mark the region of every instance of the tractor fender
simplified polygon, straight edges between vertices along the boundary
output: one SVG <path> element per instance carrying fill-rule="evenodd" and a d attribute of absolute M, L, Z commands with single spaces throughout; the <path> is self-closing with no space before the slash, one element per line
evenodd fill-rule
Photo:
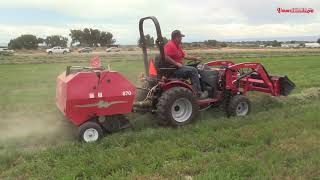
<path fill-rule="evenodd" d="M 192 85 L 191 85 L 188 83 L 177 80 L 173 80 L 173 81 L 161 83 L 160 84 L 161 89 L 163 89 L 165 91 L 173 87 L 183 87 L 188 89 L 195 95 L 196 95 L 196 91 L 193 89 Z"/>

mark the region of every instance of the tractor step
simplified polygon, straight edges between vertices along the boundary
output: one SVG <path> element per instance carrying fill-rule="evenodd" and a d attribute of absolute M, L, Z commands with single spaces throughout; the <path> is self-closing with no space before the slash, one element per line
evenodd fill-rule
<path fill-rule="evenodd" d="M 210 104 L 210 103 L 214 103 L 219 101 L 219 99 L 213 98 L 209 98 L 205 99 L 201 99 L 197 101 L 199 105 Z"/>

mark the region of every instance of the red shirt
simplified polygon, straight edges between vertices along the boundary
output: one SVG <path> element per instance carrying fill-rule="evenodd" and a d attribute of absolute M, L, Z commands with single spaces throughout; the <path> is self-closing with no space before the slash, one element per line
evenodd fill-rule
<path fill-rule="evenodd" d="M 165 56 L 166 55 L 170 57 L 177 62 L 183 64 L 182 61 L 185 56 L 185 54 L 180 45 L 177 45 L 174 41 L 170 40 L 164 47 Z"/>

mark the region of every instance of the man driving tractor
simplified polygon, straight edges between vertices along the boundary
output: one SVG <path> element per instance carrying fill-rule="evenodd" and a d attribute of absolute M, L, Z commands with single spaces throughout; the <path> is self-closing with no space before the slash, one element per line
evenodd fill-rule
<path fill-rule="evenodd" d="M 188 55 L 184 52 L 181 45 L 182 43 L 182 37 L 184 37 L 184 35 L 178 30 L 174 30 L 171 35 L 171 40 L 164 46 L 164 50 L 166 58 L 166 60 L 169 64 L 173 65 L 178 68 L 173 74 L 177 77 L 186 78 L 190 78 L 192 83 L 193 88 L 197 91 L 197 94 L 200 99 L 205 99 L 208 95 L 208 91 L 202 92 L 198 73 L 197 69 L 195 67 L 189 66 L 184 65 L 183 60 L 184 59 L 186 59 L 194 61 L 201 61 L 201 59 L 199 58 Z"/>

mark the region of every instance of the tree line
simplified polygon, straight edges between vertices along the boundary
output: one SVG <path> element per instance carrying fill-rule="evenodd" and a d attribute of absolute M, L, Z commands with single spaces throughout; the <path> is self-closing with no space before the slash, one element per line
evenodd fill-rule
<path fill-rule="evenodd" d="M 224 42 L 220 42 L 216 40 L 207 40 L 203 42 L 199 42 L 202 43 L 206 46 L 209 47 L 226 47 L 227 45 L 228 44 Z M 156 41 L 154 37 L 153 37 L 148 34 L 146 36 L 145 34 L 145 39 L 146 47 L 151 48 L 151 47 L 155 47 L 156 43 L 155 41 Z M 137 44 L 140 48 L 142 45 L 142 40 L 139 38 L 138 42 L 137 40 Z M 165 37 L 163 37 L 164 44 L 166 44 L 168 41 L 169 40 Z M 192 43 L 183 43 L 184 45 L 188 45 Z M 195 44 L 197 44 L 196 42 Z"/>
<path fill-rule="evenodd" d="M 116 41 L 114 38 L 112 33 L 90 28 L 85 28 L 83 29 L 78 29 L 70 30 L 71 46 L 80 46 L 99 47 L 99 46 L 103 47 L 114 44 Z M 25 34 L 13 39 L 11 39 L 7 46 L 11 49 L 37 49 L 39 44 L 44 44 L 48 47 L 52 47 L 57 46 L 66 47 L 68 44 L 68 38 L 60 35 L 52 35 L 45 38 L 38 38 L 34 35 L 30 34 Z M 229 45 L 224 42 L 220 42 L 216 40 L 207 40 L 202 43 L 208 47 L 225 47 Z M 146 47 L 150 48 L 151 47 L 155 47 L 156 43 L 155 38 L 147 34 L 145 37 Z M 267 44 L 265 45 L 276 47 L 281 46 L 281 42 L 275 41 L 268 41 L 263 44 Z M 141 47 L 142 43 L 140 37 L 137 42 L 137 46 Z M 162 37 L 165 45 L 169 40 L 165 37 Z M 320 43 L 320 37 L 316 42 Z M 190 44 L 189 42 L 184 44 Z"/>
<path fill-rule="evenodd" d="M 83 29 L 76 29 L 70 30 L 71 46 L 83 46 L 96 47 L 100 46 L 104 47 L 105 46 L 114 44 L 116 41 L 114 38 L 112 33 L 99 30 L 100 29 L 85 28 Z M 16 38 L 12 39 L 11 39 L 7 46 L 11 49 L 37 49 L 39 45 L 40 44 L 44 44 L 48 47 L 52 47 L 57 46 L 66 47 L 68 44 L 68 37 L 66 37 L 59 35 L 54 35 L 48 36 L 45 38 L 39 38 L 34 35 L 30 34 L 24 34 Z"/>
<path fill-rule="evenodd" d="M 154 47 L 156 44 L 154 37 L 153 37 L 148 34 L 146 36 L 145 34 L 145 39 L 146 47 L 151 48 L 149 47 Z M 140 37 L 138 41 L 137 40 L 137 45 L 140 47 L 142 47 L 142 40 Z M 169 40 L 165 37 L 163 37 L 163 41 L 165 45 L 168 41 Z"/>

